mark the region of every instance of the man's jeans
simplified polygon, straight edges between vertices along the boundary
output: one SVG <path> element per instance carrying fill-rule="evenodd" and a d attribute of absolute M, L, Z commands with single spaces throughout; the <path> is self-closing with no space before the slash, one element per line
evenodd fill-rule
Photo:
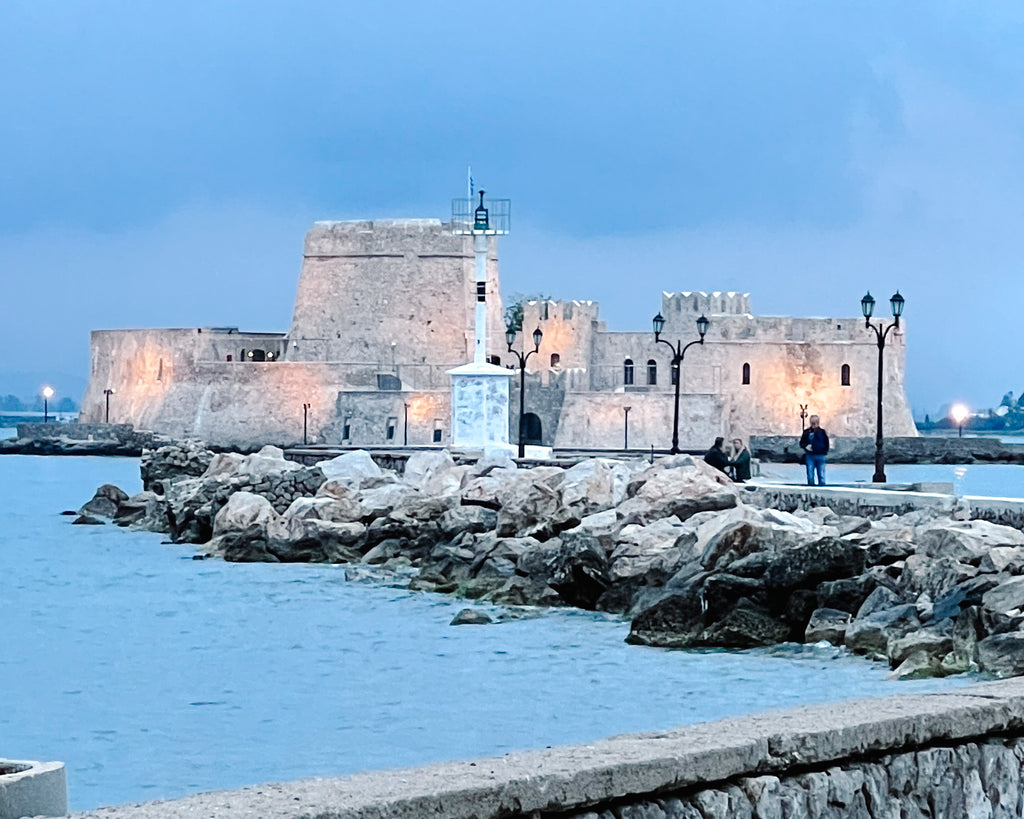
<path fill-rule="evenodd" d="M 822 454 L 816 454 L 806 453 L 806 462 L 807 485 L 811 486 L 815 485 L 814 474 L 817 473 L 817 484 L 821 486 L 826 485 L 825 475 L 826 455 Z"/>

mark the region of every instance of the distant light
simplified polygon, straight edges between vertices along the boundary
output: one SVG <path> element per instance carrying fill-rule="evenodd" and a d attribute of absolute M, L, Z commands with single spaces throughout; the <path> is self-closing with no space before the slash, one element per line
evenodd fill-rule
<path fill-rule="evenodd" d="M 268 352 L 267 357 L 268 360 L 273 360 L 274 356 L 274 353 L 272 352 Z"/>
<path fill-rule="evenodd" d="M 247 357 L 249 358 L 253 358 L 253 353 L 251 350 L 247 352 Z"/>
<path fill-rule="evenodd" d="M 52 398 L 55 392 L 53 388 L 49 386 L 45 386 L 42 391 L 42 395 L 47 399 Z"/>
<path fill-rule="evenodd" d="M 956 404 L 950 408 L 950 415 L 956 424 L 961 425 L 970 414 L 970 412 L 967 406 L 963 404 Z"/>

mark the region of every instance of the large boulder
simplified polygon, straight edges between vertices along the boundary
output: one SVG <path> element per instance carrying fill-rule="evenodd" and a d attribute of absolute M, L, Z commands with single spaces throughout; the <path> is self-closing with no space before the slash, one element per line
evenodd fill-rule
<path fill-rule="evenodd" d="M 732 508 L 738 504 L 738 490 L 724 474 L 693 457 L 682 455 L 662 460 L 633 478 L 627 489 L 628 499 L 618 506 L 619 516 L 627 523 L 644 523 L 663 518 L 674 516 L 682 521 L 699 512 Z"/>
<path fill-rule="evenodd" d="M 671 648 L 689 648 L 697 644 L 697 637 L 704 630 L 703 605 L 701 596 L 702 582 L 696 578 L 691 584 L 668 595 L 639 611 L 632 620 L 630 632 L 626 641 L 632 644 L 656 646 Z"/>
<path fill-rule="evenodd" d="M 462 532 L 468 532 L 476 534 L 493 530 L 497 522 L 497 511 L 481 506 L 454 506 L 443 513 L 438 520 L 438 524 L 441 534 L 448 539 L 454 538 L 458 534 Z"/>
<path fill-rule="evenodd" d="M 581 519 L 562 505 L 560 486 L 565 474 L 562 469 L 555 467 L 538 467 L 530 470 L 518 470 L 506 494 L 501 500 L 496 529 L 499 536 L 535 536 L 539 539 L 545 539 L 562 530 L 577 525 Z"/>
<path fill-rule="evenodd" d="M 112 518 L 116 516 L 119 505 L 130 498 L 128 494 L 113 484 L 103 484 L 96 491 L 91 499 L 78 510 L 80 515 L 98 516 Z"/>
<path fill-rule="evenodd" d="M 991 635 L 979 641 L 976 647 L 979 664 L 982 670 L 999 677 L 1018 676 L 1024 674 L 1024 633 L 1015 631 Z"/>
<path fill-rule="evenodd" d="M 841 646 L 844 642 L 846 630 L 852 618 L 851 614 L 845 611 L 827 608 L 818 608 L 812 613 L 805 631 L 804 640 L 808 643 L 826 641 L 834 645 Z"/>
<path fill-rule="evenodd" d="M 983 594 L 982 603 L 985 609 L 1000 614 L 1008 615 L 1018 613 L 1024 608 L 1024 577 L 1013 577 L 997 585 Z"/>
<path fill-rule="evenodd" d="M 335 522 L 348 522 L 359 521 L 361 514 L 360 504 L 353 499 L 348 498 L 340 500 L 327 495 L 315 497 L 300 497 L 295 499 L 284 512 L 285 516 L 305 519 L 310 518 Z"/>
<path fill-rule="evenodd" d="M 900 590 L 914 596 L 926 592 L 932 600 L 941 599 L 959 585 L 977 575 L 979 571 L 976 567 L 963 563 L 952 557 L 931 558 L 921 554 L 914 554 L 907 558 L 900 579 Z"/>
<path fill-rule="evenodd" d="M 665 582 L 685 564 L 696 560 L 697 555 L 694 549 L 697 534 L 674 517 L 658 520 L 646 525 L 632 524 L 625 526 L 619 532 L 610 556 L 610 577 L 613 582 L 649 577 Z"/>
<path fill-rule="evenodd" d="M 318 462 L 318 465 L 328 480 L 342 481 L 358 485 L 367 480 L 380 478 L 385 474 L 373 460 L 369 453 L 363 450 L 355 450 L 343 454 L 332 459 Z"/>
<path fill-rule="evenodd" d="M 404 482 L 418 489 L 423 489 L 432 478 L 439 476 L 443 473 L 455 468 L 455 463 L 448 451 L 444 450 L 437 451 L 418 451 L 411 454 L 406 462 L 402 478 Z"/>
<path fill-rule="evenodd" d="M 254 527 L 265 530 L 268 523 L 278 516 L 266 498 L 246 491 L 232 493 L 225 505 L 218 511 L 214 519 L 213 532 L 214 537 L 230 532 L 238 532 Z"/>
<path fill-rule="evenodd" d="M 346 523 L 325 521 L 314 518 L 300 518 L 279 516 L 269 521 L 266 528 L 267 551 L 282 562 L 313 562 L 330 563 L 351 562 L 359 560 L 362 556 L 361 547 L 365 541 L 366 528 L 363 524 L 354 522 Z"/>
<path fill-rule="evenodd" d="M 1016 529 L 982 520 L 938 522 L 919 531 L 917 538 L 918 550 L 929 557 L 938 558 L 949 558 L 962 563 L 977 565 L 990 550 L 997 547 L 1024 547 L 1024 534 Z"/>
<path fill-rule="evenodd" d="M 163 498 L 152 491 L 143 491 L 119 503 L 113 522 L 120 526 L 129 526 L 155 532 L 170 533 L 170 528 L 166 507 Z"/>
<path fill-rule="evenodd" d="M 881 611 L 862 618 L 855 618 L 846 629 L 845 644 L 850 651 L 882 659 L 887 658 L 889 642 L 920 628 L 921 624 L 917 616 L 916 607 L 910 603 Z"/>
<path fill-rule="evenodd" d="M 589 458 L 578 463 L 565 471 L 561 484 L 562 503 L 581 517 L 612 508 L 626 500 L 626 489 L 633 470 L 628 463 L 602 458 Z"/>

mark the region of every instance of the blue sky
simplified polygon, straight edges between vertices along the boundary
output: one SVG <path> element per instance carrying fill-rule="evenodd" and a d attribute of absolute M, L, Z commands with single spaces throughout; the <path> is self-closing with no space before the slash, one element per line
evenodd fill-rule
<path fill-rule="evenodd" d="M 757 314 L 854 316 L 866 288 L 884 300 L 898 287 L 907 298 L 908 394 L 922 413 L 955 399 L 988 407 L 1008 389 L 1023 391 L 1020 260 L 1024 259 L 1024 11 L 1018 4 L 791 2 L 525 2 L 453 6 L 389 2 L 7 2 L 0 5 L 0 94 L 5 110 L 0 136 L 0 342 L 8 352 L 0 364 L 0 394 L 28 378 L 65 380 L 70 392 L 87 373 L 90 328 L 220 324 L 283 331 L 289 324 L 304 232 L 315 219 L 447 215 L 450 198 L 463 193 L 467 163 L 481 187 L 513 200 L 514 232 L 502 245 L 504 291 L 598 300 L 610 329 L 646 329 L 665 289 L 749 290 Z"/>

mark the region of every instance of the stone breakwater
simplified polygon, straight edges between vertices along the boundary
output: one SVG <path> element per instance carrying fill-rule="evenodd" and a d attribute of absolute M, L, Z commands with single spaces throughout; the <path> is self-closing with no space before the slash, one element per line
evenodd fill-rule
<path fill-rule="evenodd" d="M 310 467 L 289 461 L 273 446 L 249 456 L 211 452 L 196 444 L 165 446 L 142 457 L 144 492 L 130 498 L 116 487 L 104 486 L 82 509 L 81 523 L 108 517 L 117 523 L 169 533 L 174 541 L 197 544 L 205 554 L 233 561 L 366 563 L 414 573 L 409 586 L 509 605 L 567 605 L 622 614 L 632 620 L 629 642 L 656 646 L 749 648 L 786 642 L 825 641 L 889 663 L 898 678 L 930 676 L 981 670 L 1005 677 L 1024 673 L 1024 537 L 1019 529 L 970 517 L 966 503 L 951 501 L 897 514 L 843 514 L 823 505 L 789 511 L 763 506 L 772 493 L 743 489 L 699 460 L 683 454 L 654 461 L 591 458 L 568 468 L 545 466 L 521 470 L 505 454 L 460 466 L 444 451 L 412 453 L 402 474 L 381 469 L 366 452 L 352 452 Z"/>
<path fill-rule="evenodd" d="M 80 816 L 103 819 L 174 819 L 178 817 L 263 817 L 267 819 L 407 819 L 428 816 L 440 819 L 714 819 L 784 817 L 835 819 L 848 817 L 1020 817 L 1024 812 L 1024 683 L 1018 679 L 976 685 L 954 693 L 899 697 L 816 706 L 697 725 L 663 732 L 613 737 L 589 744 L 516 753 L 500 757 L 338 778 L 269 784 L 233 791 L 200 794 L 179 800 L 99 809 Z"/>

